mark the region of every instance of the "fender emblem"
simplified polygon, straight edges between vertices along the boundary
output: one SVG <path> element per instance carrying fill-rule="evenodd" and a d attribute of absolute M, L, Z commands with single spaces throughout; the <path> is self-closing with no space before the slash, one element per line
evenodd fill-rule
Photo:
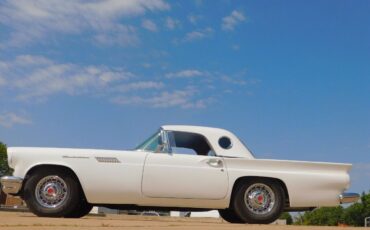
<path fill-rule="evenodd" d="M 105 163 L 122 163 L 115 157 L 95 157 L 95 158 L 98 162 Z"/>

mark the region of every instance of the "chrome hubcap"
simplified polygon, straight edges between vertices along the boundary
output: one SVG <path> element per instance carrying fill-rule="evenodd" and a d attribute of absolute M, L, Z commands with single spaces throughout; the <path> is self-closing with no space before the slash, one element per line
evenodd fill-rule
<path fill-rule="evenodd" d="M 244 201 L 247 208 L 252 212 L 256 214 L 266 214 L 270 212 L 273 208 L 275 204 L 275 195 L 273 191 L 270 187 L 265 184 L 259 183 L 257 183 L 250 186 L 249 186 L 244 195 Z"/>
<path fill-rule="evenodd" d="M 39 204 L 44 207 L 49 208 L 56 208 L 62 205 L 65 201 L 67 197 L 68 192 L 68 188 L 66 183 L 65 182 L 61 177 L 57 176 L 48 176 L 41 179 L 36 186 L 35 193 L 36 199 Z"/>

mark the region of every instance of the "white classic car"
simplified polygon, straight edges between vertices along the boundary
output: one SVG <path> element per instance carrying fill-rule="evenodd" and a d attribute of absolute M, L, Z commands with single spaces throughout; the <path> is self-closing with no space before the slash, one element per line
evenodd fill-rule
<path fill-rule="evenodd" d="M 89 213 L 93 205 L 112 208 L 138 210 L 165 210 L 198 211 L 218 209 L 221 216 L 227 221 L 233 223 L 270 223 L 277 219 L 282 211 L 307 210 L 324 206 L 336 206 L 342 203 L 355 202 L 360 196 L 355 193 L 343 193 L 349 186 L 350 180 L 348 172 L 352 168 L 350 164 L 327 163 L 256 159 L 242 142 L 232 133 L 223 129 L 193 126 L 162 126 L 159 130 L 135 149 L 128 151 L 84 149 L 44 148 L 8 148 L 8 163 L 14 170 L 13 176 L 5 176 L 1 178 L 2 188 L 6 193 L 22 197 L 35 215 L 46 217 L 81 217 Z"/>

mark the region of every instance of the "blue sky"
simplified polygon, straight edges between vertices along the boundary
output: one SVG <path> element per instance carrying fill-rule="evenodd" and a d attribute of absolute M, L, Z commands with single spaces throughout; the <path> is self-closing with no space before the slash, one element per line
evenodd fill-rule
<path fill-rule="evenodd" d="M 353 191 L 369 190 L 370 161 L 370 1 L 163 1 L 159 0 L 97 1 L 59 1 L 53 0 L 11 1 L 1 0 L 0 5 L 0 140 L 11 146 L 42 146 L 123 149 L 132 148 L 163 124 L 186 124 L 211 126 L 229 129 L 242 138 L 258 158 L 345 162 L 354 163 L 353 178 Z"/>

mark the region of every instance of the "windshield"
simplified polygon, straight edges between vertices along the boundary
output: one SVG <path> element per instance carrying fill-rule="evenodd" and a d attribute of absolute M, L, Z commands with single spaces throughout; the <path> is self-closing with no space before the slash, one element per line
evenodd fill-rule
<path fill-rule="evenodd" d="M 160 144 L 160 140 L 161 138 L 160 133 L 159 131 L 152 135 L 141 144 L 136 147 L 135 150 L 139 150 L 146 151 L 156 152 Z"/>

